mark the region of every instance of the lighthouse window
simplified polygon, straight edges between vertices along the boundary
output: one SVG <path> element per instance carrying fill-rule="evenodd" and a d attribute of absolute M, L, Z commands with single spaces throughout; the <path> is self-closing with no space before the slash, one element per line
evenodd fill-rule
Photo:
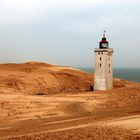
<path fill-rule="evenodd" d="M 101 68 L 101 63 L 100 66 Z"/>
<path fill-rule="evenodd" d="M 110 69 L 109 72 L 110 74 Z"/>
<path fill-rule="evenodd" d="M 103 52 L 100 53 L 103 54 Z"/>
<path fill-rule="evenodd" d="M 102 60 L 101 56 L 100 58 L 100 62 Z"/>
<path fill-rule="evenodd" d="M 97 53 L 100 54 L 100 52 Z"/>
<path fill-rule="evenodd" d="M 110 63 L 109 66 L 110 68 Z"/>

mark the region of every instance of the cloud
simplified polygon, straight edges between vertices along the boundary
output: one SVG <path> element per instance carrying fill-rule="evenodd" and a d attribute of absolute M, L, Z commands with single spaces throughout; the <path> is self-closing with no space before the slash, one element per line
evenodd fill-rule
<path fill-rule="evenodd" d="M 50 58 L 51 62 L 53 59 L 56 63 L 58 59 L 59 61 L 63 62 L 63 57 L 66 58 L 64 62 L 70 61 L 71 64 L 75 62 L 75 59 L 79 58 L 79 64 L 83 65 L 83 59 L 90 58 L 93 54 L 89 52 L 97 45 L 100 38 L 104 29 L 106 29 L 109 37 L 110 45 L 112 41 L 113 46 L 117 55 L 117 60 L 121 62 L 124 57 L 124 54 L 127 59 L 128 54 L 135 51 L 139 59 L 139 53 L 138 47 L 140 43 L 139 37 L 140 35 L 140 27 L 139 29 L 140 22 L 139 18 L 140 14 L 140 9 L 139 11 L 140 4 L 140 0 L 97 0 L 1 0 L 0 3 L 0 47 L 1 57 L 7 56 L 7 58 L 0 58 L 0 60 L 4 61 L 16 61 L 19 57 L 19 61 L 24 60 L 28 57 L 38 59 L 38 55 L 40 60 Z M 65 57 L 68 54 L 72 55 L 74 57 Z M 14 54 L 10 57 L 11 52 Z M 17 56 L 14 59 L 14 55 Z M 73 55 L 75 52 L 76 56 Z M 126 53 L 127 48 L 128 53 Z"/>
<path fill-rule="evenodd" d="M 24 1 L 16 0 L 3 0 L 5 1 L 0 1 L 0 24 L 16 24 L 24 22 L 26 22 L 31 19 L 36 17 L 37 16 L 39 12 L 40 11 L 37 11 L 41 9 L 41 5 L 40 5 L 41 3 L 36 2 L 38 1 L 28 0 L 29 1 L 25 0 Z"/>
<path fill-rule="evenodd" d="M 114 0 L 22 0 L 3 0 L 1 1 L 0 2 L 0 24 L 16 24 L 28 22 L 31 20 L 34 20 L 44 16 L 46 18 L 52 14 L 55 13 L 55 14 L 63 12 L 76 12 L 80 10 L 96 9 L 100 7 L 101 7 L 104 9 L 106 7 L 110 7 L 108 8 L 119 6 L 124 6 L 124 8 L 130 5 L 136 4 L 140 4 L 140 2 L 137 0 L 126 0 L 128 1 L 117 0 L 115 3 Z"/>

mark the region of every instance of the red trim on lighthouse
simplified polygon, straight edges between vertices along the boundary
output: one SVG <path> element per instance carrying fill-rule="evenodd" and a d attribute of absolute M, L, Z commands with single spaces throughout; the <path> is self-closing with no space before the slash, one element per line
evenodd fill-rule
<path fill-rule="evenodd" d="M 101 40 L 100 43 L 108 43 L 108 41 L 106 40 Z"/>

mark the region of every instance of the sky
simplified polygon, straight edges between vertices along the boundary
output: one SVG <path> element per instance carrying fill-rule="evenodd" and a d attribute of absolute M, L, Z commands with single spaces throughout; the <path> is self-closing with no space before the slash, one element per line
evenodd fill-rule
<path fill-rule="evenodd" d="M 98 47 L 98 44 L 102 37 L 103 31 L 106 30 L 106 35 L 108 40 L 110 44 L 110 48 L 114 48 L 113 61 L 113 66 L 117 68 L 140 68 L 140 4 L 140 0 L 0 0 L 0 63 L 21 63 L 31 61 L 38 61 L 67 66 L 76 67 L 94 67 L 94 49 Z"/>

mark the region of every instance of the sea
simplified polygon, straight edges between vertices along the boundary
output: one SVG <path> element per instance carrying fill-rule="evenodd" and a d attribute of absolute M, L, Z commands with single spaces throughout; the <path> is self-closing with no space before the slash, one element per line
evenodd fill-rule
<path fill-rule="evenodd" d="M 113 76 L 119 78 L 126 80 L 135 82 L 139 82 L 140 84 L 140 68 L 114 68 L 113 71 Z M 94 73 L 94 69 L 90 68 L 79 68 L 82 70 L 89 72 Z"/>

